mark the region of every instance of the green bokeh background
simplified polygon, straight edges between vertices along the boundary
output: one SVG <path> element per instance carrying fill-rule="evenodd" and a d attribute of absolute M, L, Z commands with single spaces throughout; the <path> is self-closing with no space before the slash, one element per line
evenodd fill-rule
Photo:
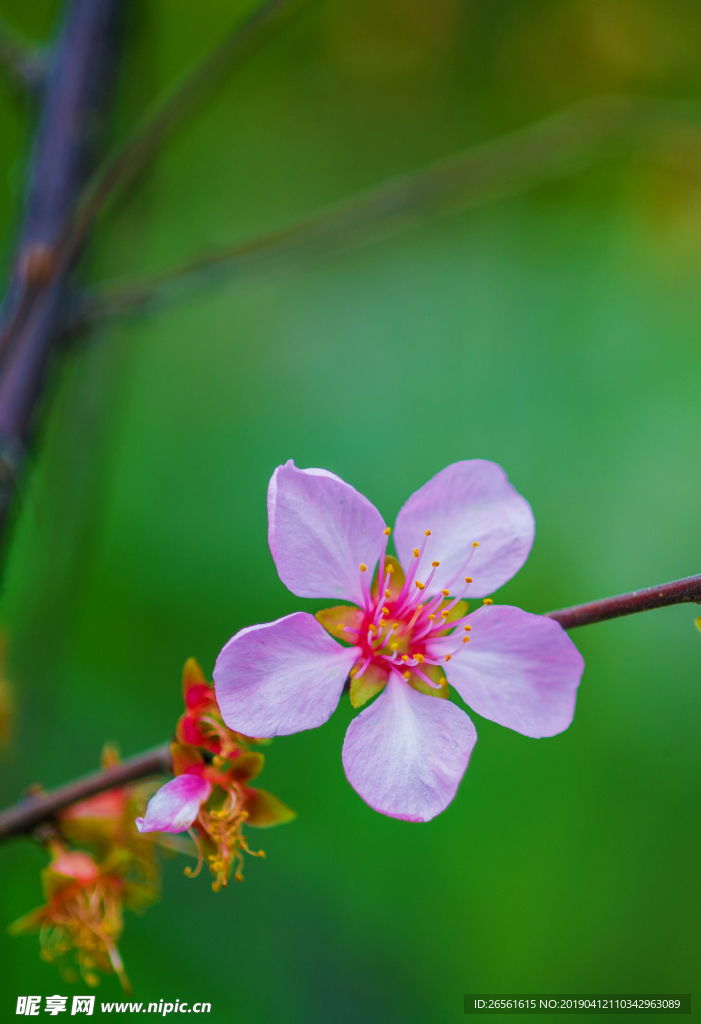
<path fill-rule="evenodd" d="M 265 490 L 271 471 L 286 459 L 335 471 L 371 499 L 390 523 L 408 495 L 449 462 L 477 456 L 498 461 L 534 507 L 539 533 L 528 565 L 495 598 L 537 612 L 699 572 L 701 482 L 701 122 L 562 180 L 308 267 L 221 282 L 141 319 L 111 324 L 74 348 L 56 371 L 6 570 L 0 614 L 8 632 L 17 710 L 14 744 L 1 767 L 0 798 L 8 804 L 30 783 L 56 784 L 95 767 L 106 738 L 131 754 L 167 738 L 180 711 L 180 672 L 193 654 L 210 673 L 219 648 L 239 628 L 305 607 L 278 580 L 266 541 Z M 213 1022 L 272 1024 L 421 1024 L 459 1020 L 464 992 L 699 992 L 699 742 L 701 643 L 691 606 L 680 606 L 573 632 L 587 663 L 574 724 L 558 738 L 533 741 L 475 717 L 480 738 L 458 795 L 446 812 L 425 826 L 390 820 L 369 810 L 344 780 L 339 751 L 351 711 L 346 697 L 326 727 L 273 742 L 262 782 L 300 814 L 291 825 L 258 834 L 268 859 L 247 861 L 245 882 L 215 896 L 206 878 L 186 879 L 181 859 L 165 865 L 164 899 L 141 918 L 129 916 L 121 947 L 138 1000 L 211 1000 Z M 695 0 L 332 0 L 311 4 L 237 71 L 97 232 L 88 263 L 94 280 L 168 267 L 198 252 L 271 230 L 368 185 L 527 124 L 579 98 L 607 92 L 701 99 L 701 5 Z M 230 29 L 240 9 L 225 0 L 147 0 L 131 7 L 113 137 L 118 140 L 151 101 Z M 6 938 L 3 926 L 40 902 L 38 870 L 46 857 L 27 840 L 0 848 L 0 969 L 3 1015 L 13 1014 L 16 994 L 82 992 L 38 959 L 35 937 Z M 23 104 L 3 83 L 0 100 L 0 209 L 7 262 L 17 221 L 31 121 Z M 45 38 L 55 21 L 53 4 L 3 0 L 3 14 L 30 37 Z M 118 984 L 104 979 L 97 999 L 120 999 Z"/>

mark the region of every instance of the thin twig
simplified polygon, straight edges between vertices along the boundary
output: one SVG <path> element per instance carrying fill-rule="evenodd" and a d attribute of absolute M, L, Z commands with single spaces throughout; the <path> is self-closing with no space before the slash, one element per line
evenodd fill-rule
<path fill-rule="evenodd" d="M 614 146 L 632 142 L 635 137 L 678 122 L 701 124 L 698 112 L 685 106 L 636 98 L 600 97 L 579 104 L 548 119 L 392 181 L 384 183 L 285 228 L 236 245 L 222 248 L 147 279 L 98 287 L 84 297 L 82 307 L 76 311 L 76 330 L 116 315 L 128 315 L 184 294 L 182 285 L 210 278 L 213 274 L 260 271 L 307 261 L 371 242 L 416 225 L 427 218 L 504 197 L 586 167 Z"/>
<path fill-rule="evenodd" d="M 97 772 L 45 794 L 31 796 L 0 813 L 0 841 L 15 835 L 31 832 L 37 825 L 55 815 L 61 809 L 86 797 L 153 775 L 169 773 L 173 770 L 169 744 L 164 744 L 115 766 Z M 545 614 L 568 629 L 656 608 L 682 603 L 701 603 L 701 574 L 646 589 Z"/>
<path fill-rule="evenodd" d="M 547 613 L 547 616 L 556 620 L 566 629 L 572 628 L 653 609 L 683 603 L 694 603 L 701 604 L 701 574 L 691 577 L 613 597 Z"/>
<path fill-rule="evenodd" d="M 95 772 L 45 793 L 34 793 L 0 813 L 0 841 L 18 835 L 28 833 L 66 807 L 102 792 L 152 776 L 172 773 L 172 763 L 170 743 L 166 743 L 128 759 L 121 763 Z"/>
<path fill-rule="evenodd" d="M 253 47 L 267 38 L 267 33 L 277 25 L 300 4 L 301 0 L 267 0 L 240 24 L 191 72 L 164 98 L 160 100 L 155 110 L 146 116 L 123 147 L 102 166 L 87 185 L 80 200 L 67 245 L 79 245 L 100 210 L 115 193 L 129 184 L 148 166 L 168 138 L 191 116 L 194 111 L 222 82 L 239 61 L 250 53 Z"/>

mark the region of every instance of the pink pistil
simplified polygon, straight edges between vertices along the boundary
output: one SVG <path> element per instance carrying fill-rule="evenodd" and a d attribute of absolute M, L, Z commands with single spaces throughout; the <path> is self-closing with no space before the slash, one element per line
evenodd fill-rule
<path fill-rule="evenodd" d="M 414 668 L 414 673 L 418 676 L 426 683 L 430 686 L 435 689 L 440 689 L 443 683 L 437 683 L 431 680 L 427 675 L 417 668 Z"/>
<path fill-rule="evenodd" d="M 360 670 L 352 677 L 356 680 L 360 678 L 365 672 L 369 666 L 372 660 L 372 656 L 368 656 L 362 666 Z"/>
<path fill-rule="evenodd" d="M 360 572 L 360 584 L 365 606 L 365 610 L 367 614 L 371 614 L 372 604 L 369 589 L 365 578 L 366 572 L 362 570 Z"/>

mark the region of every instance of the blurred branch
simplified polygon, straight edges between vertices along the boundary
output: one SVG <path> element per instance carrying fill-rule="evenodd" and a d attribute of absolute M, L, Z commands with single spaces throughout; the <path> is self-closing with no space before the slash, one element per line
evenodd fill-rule
<path fill-rule="evenodd" d="M 152 776 L 172 773 L 172 761 L 169 742 L 109 767 L 96 771 L 84 777 L 47 792 L 32 793 L 12 807 L 0 812 L 0 841 L 18 835 L 28 833 L 63 809 L 79 801 L 108 790 Z"/>
<path fill-rule="evenodd" d="M 71 261 L 59 257 L 59 244 L 86 176 L 96 141 L 95 125 L 99 123 L 111 91 L 112 74 L 116 61 L 118 0 L 70 0 L 60 34 L 50 53 L 37 133 L 33 146 L 23 224 L 8 291 L 2 308 L 0 343 L 0 531 L 6 524 L 9 505 L 33 430 L 49 359 L 54 351 L 67 302 Z"/>
<path fill-rule="evenodd" d="M 669 103 L 634 98 L 604 97 L 588 100 L 546 120 L 364 192 L 285 228 L 237 245 L 225 247 L 150 278 L 102 286 L 84 296 L 82 305 L 76 312 L 73 328 L 83 329 L 112 316 L 131 314 L 181 296 L 184 285 L 210 280 L 214 274 L 260 271 L 323 257 L 406 230 L 433 216 L 491 201 L 574 172 L 588 166 L 612 148 L 679 120 L 688 125 L 691 119 L 689 109 Z"/>
<path fill-rule="evenodd" d="M 613 597 L 547 613 L 547 617 L 555 619 L 566 629 L 572 628 L 662 607 L 683 603 L 694 603 L 701 604 L 701 574 L 691 577 Z"/>
<path fill-rule="evenodd" d="M 26 45 L 0 18 L 0 63 L 13 81 L 23 89 L 29 91 L 35 91 L 43 82 L 45 77 L 47 62 L 47 56 L 44 50 Z"/>
<path fill-rule="evenodd" d="M 67 806 L 101 792 L 154 775 L 172 773 L 170 744 L 166 743 L 114 766 L 98 771 L 47 793 L 32 794 L 17 804 L 0 813 L 0 840 L 29 832 Z M 568 629 L 656 608 L 682 603 L 701 603 L 701 574 L 676 581 L 622 595 L 547 613 L 547 617 L 553 618 Z"/>

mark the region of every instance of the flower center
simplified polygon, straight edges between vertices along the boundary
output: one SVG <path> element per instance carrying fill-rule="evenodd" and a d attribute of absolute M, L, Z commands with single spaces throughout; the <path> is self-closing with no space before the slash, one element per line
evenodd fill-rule
<path fill-rule="evenodd" d="M 451 598 L 450 589 L 445 588 L 427 600 L 422 600 L 423 593 L 430 587 L 440 563 L 436 560 L 432 561 L 424 582 L 417 579 L 431 535 L 430 529 L 426 530 L 419 547 L 413 548 L 413 558 L 405 579 L 398 563 L 386 554 L 386 546 L 390 531 L 387 527 L 375 586 L 371 592 L 367 584 L 367 566 L 363 563 L 359 566 L 365 605 L 363 622 L 357 633 L 357 642 L 363 653 L 350 675 L 359 680 L 372 665 L 384 671 L 395 672 L 407 681 L 413 673 L 434 689 L 441 686 L 427 675 L 427 667 L 442 665 L 460 652 L 469 641 L 472 627 L 466 622 L 467 603 L 464 597 L 473 578 L 463 575 L 479 542 L 474 542 L 466 564 L 449 586 L 451 590 L 459 577 L 463 577 L 457 595 Z M 460 639 L 456 636 L 456 649 L 437 657 L 431 650 L 432 642 L 447 635 L 461 625 L 464 634 Z"/>

